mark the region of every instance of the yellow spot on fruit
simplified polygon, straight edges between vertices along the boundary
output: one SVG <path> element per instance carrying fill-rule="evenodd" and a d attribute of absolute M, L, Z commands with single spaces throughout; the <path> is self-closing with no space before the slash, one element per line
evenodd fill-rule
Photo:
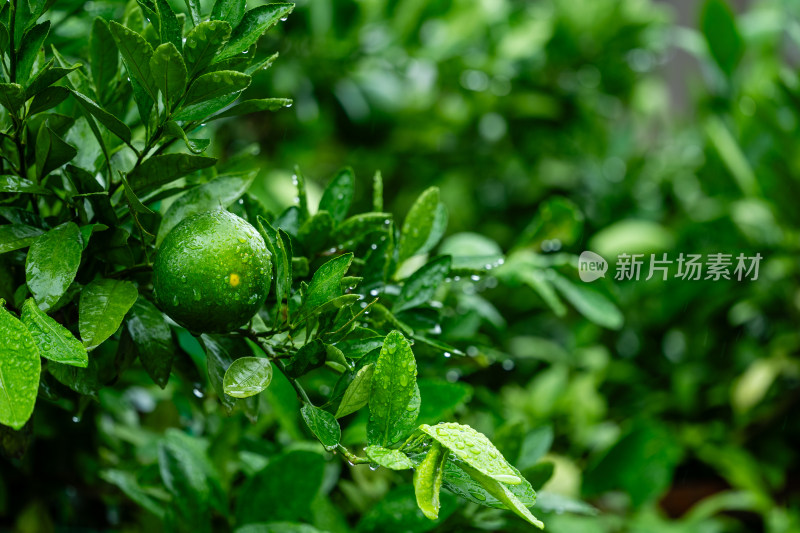
<path fill-rule="evenodd" d="M 240 282 L 240 278 L 238 274 L 234 273 L 231 273 L 229 281 L 230 286 L 234 287 L 238 286 Z"/>

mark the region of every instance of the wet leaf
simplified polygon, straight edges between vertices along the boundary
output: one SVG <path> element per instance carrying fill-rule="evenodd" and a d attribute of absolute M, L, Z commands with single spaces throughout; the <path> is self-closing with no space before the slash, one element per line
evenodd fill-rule
<path fill-rule="evenodd" d="M 370 460 L 379 465 L 394 470 L 404 470 L 414 468 L 413 462 L 403 453 L 398 450 L 389 449 L 379 446 L 372 445 L 365 448 L 365 454 Z"/>
<path fill-rule="evenodd" d="M 440 508 L 440 501 L 439 497 L 443 480 L 444 466 L 450 451 L 437 442 L 433 442 L 424 459 L 414 472 L 413 480 L 417 505 L 426 517 L 431 520 L 437 520 Z"/>
<path fill-rule="evenodd" d="M 261 392 L 267 388 L 271 382 L 273 371 L 272 366 L 268 359 L 257 357 L 242 357 L 233 361 L 226 371 L 223 380 L 223 389 L 225 394 L 238 398 L 247 398 L 255 395 Z"/>
<path fill-rule="evenodd" d="M 372 381 L 369 401 L 370 419 L 368 425 L 368 435 L 372 426 L 374 438 L 368 444 L 379 444 L 385 446 L 392 444 L 393 428 L 401 419 L 408 407 L 416 388 L 417 367 L 413 352 L 406 338 L 398 331 L 393 331 L 387 335 L 377 361 Z"/>
<path fill-rule="evenodd" d="M 11 224 L 7 225 L 0 225 L 0 254 L 28 247 L 34 242 L 44 233 L 41 229 L 23 224 Z"/>
<path fill-rule="evenodd" d="M 151 156 L 129 174 L 128 178 L 133 189 L 137 192 L 148 191 L 160 187 L 195 171 L 213 166 L 216 162 L 216 158 L 177 153 Z"/>
<path fill-rule="evenodd" d="M 109 45 L 113 39 L 108 26 L 108 22 L 100 17 L 96 17 L 93 22 L 92 29 L 89 39 L 89 62 L 94 86 L 101 101 L 105 101 L 104 96 L 110 91 L 112 82 L 116 78 L 119 66 L 119 54 L 117 48 Z"/>
<path fill-rule="evenodd" d="M 165 388 L 169 378 L 174 358 L 177 353 L 171 330 L 161 312 L 146 298 L 139 296 L 135 304 L 131 307 L 126 324 L 127 330 L 136 346 L 140 361 L 148 374 L 159 387 Z"/>
<path fill-rule="evenodd" d="M 399 262 L 417 254 L 426 244 L 433 230 L 440 196 L 439 187 L 430 187 L 423 192 L 410 209 L 403 224 L 399 245 Z"/>
<path fill-rule="evenodd" d="M 226 21 L 232 27 L 238 26 L 246 10 L 246 0 L 216 0 L 213 6 L 210 17 L 212 21 Z"/>
<path fill-rule="evenodd" d="M 301 415 L 314 436 L 321 442 L 326 449 L 330 450 L 335 449 L 341 438 L 341 429 L 335 417 L 329 412 L 309 404 L 304 404 L 301 410 Z"/>
<path fill-rule="evenodd" d="M 346 217 L 351 205 L 353 199 L 355 186 L 355 178 L 352 168 L 347 167 L 339 171 L 332 179 L 324 191 L 319 204 L 319 211 L 327 211 L 337 223 L 341 223 Z"/>
<path fill-rule="evenodd" d="M 80 230 L 77 225 L 71 222 L 67 222 L 51 230 L 37 239 L 31 246 L 26 259 L 26 282 L 40 308 L 46 311 L 55 305 L 75 278 L 80 264 L 82 249 Z"/>
<path fill-rule="evenodd" d="M 353 253 L 347 253 L 330 260 L 319 267 L 313 276 L 308 288 L 306 297 L 301 310 L 309 312 L 314 310 L 318 307 L 337 297 L 342 295 L 341 281 L 348 269 L 353 259 Z"/>
<path fill-rule="evenodd" d="M 109 21 L 109 30 L 121 54 L 127 70 L 132 80 L 136 80 L 152 101 L 157 101 L 157 87 L 150 68 L 150 61 L 153 55 L 153 48 L 143 37 L 134 31 L 114 21 Z M 144 115 L 143 120 L 148 119 Z"/>
<path fill-rule="evenodd" d="M 187 70 L 178 48 L 171 41 L 157 46 L 150 60 L 150 69 L 156 86 L 161 93 L 165 105 L 171 108 L 176 101 L 182 97 L 187 83 Z"/>
<path fill-rule="evenodd" d="M 76 91 L 72 91 L 78 103 L 90 114 L 95 118 L 110 131 L 125 142 L 129 144 L 131 141 L 131 132 L 128 126 L 126 125 L 115 116 L 102 108 L 86 96 Z"/>
<path fill-rule="evenodd" d="M 275 269 L 275 275 L 274 273 L 276 300 L 280 303 L 287 299 L 291 295 L 292 275 L 292 271 L 288 253 L 285 245 L 277 230 L 272 227 L 264 218 L 258 216 L 257 220 L 258 224 L 257 226 L 272 256 L 272 263 Z"/>
<path fill-rule="evenodd" d="M 247 114 L 266 111 L 275 111 L 287 107 L 291 107 L 293 100 L 285 98 L 270 98 L 266 99 L 259 99 L 245 100 L 240 102 L 226 110 L 208 119 L 213 120 L 237 116 Z"/>
<path fill-rule="evenodd" d="M 405 280 L 400 294 L 395 301 L 392 311 L 396 313 L 409 309 L 417 307 L 430 301 L 439 287 L 444 281 L 450 271 L 451 261 L 451 256 L 441 256 L 429 262 L 420 268 Z"/>
<path fill-rule="evenodd" d="M 235 56 L 245 51 L 258 41 L 265 32 L 279 21 L 287 17 L 293 10 L 295 4 L 287 3 L 275 3 L 257 7 L 246 12 L 239 24 L 234 27 L 230 40 L 218 58 L 218 60 Z"/>
<path fill-rule="evenodd" d="M 31 334 L 40 355 L 52 361 L 84 368 L 88 366 L 88 354 L 82 343 L 67 329 L 38 308 L 33 299 L 27 299 L 22 308 L 21 320 Z"/>
<path fill-rule="evenodd" d="M 186 36 L 186 41 L 184 45 L 183 54 L 189 79 L 191 79 L 209 65 L 230 37 L 232 25 L 222 19 L 217 19 L 212 12 L 212 20 L 203 22 L 195 26 Z"/>
<path fill-rule="evenodd" d="M 345 391 L 335 415 L 337 419 L 348 415 L 362 408 L 368 403 L 371 389 L 371 384 L 375 366 L 373 363 L 360 368 Z"/>
<path fill-rule="evenodd" d="M 21 44 L 16 63 L 16 81 L 24 84 L 28 81 L 36 59 L 40 52 L 43 44 L 50 30 L 51 21 L 46 21 L 36 25 L 25 33 Z"/>
<path fill-rule="evenodd" d="M 200 103 L 214 100 L 220 97 L 228 97 L 239 93 L 248 87 L 251 81 L 251 77 L 242 73 L 230 70 L 222 70 L 201 75 L 192 83 L 187 92 L 183 105 L 184 108 Z"/>
<path fill-rule="evenodd" d="M 38 391 L 41 366 L 38 349 L 33 337 L 24 324 L 4 308 L 4 302 L 0 300 L 0 358 L 0 423 L 19 431 L 32 415 Z"/>
<path fill-rule="evenodd" d="M 94 349 L 116 332 L 126 314 L 137 300 L 138 296 L 138 290 L 132 282 L 119 280 L 99 278 L 91 282 L 82 290 L 79 304 L 79 330 L 85 346 L 90 350 Z"/>
<path fill-rule="evenodd" d="M 4 107 L 11 113 L 15 113 L 22 105 L 25 101 L 25 96 L 23 87 L 21 85 L 14 83 L 0 83 L 0 104 Z"/>

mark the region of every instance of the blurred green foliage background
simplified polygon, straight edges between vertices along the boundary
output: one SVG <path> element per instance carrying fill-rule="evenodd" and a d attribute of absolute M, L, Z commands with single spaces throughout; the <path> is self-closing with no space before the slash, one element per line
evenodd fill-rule
<path fill-rule="evenodd" d="M 400 215 L 427 186 L 438 185 L 449 211 L 449 231 L 440 251 L 469 242 L 481 250 L 494 245 L 462 233 L 479 232 L 511 255 L 495 277 L 454 282 L 442 292 L 457 311 L 442 328 L 442 340 L 463 349 L 465 356 L 418 355 L 424 407 L 427 383 L 431 420 L 448 413 L 486 433 L 535 485 L 557 501 L 535 510 L 553 533 L 638 532 L 800 532 L 800 365 L 798 239 L 800 80 L 800 4 L 786 0 L 758 0 L 735 14 L 723 0 L 689 3 L 690 25 L 677 25 L 675 7 L 646 0 L 300 0 L 291 18 L 261 41 L 258 54 L 281 53 L 273 68 L 255 78 L 251 93 L 294 98 L 291 110 L 208 125 L 218 155 L 247 164 L 254 158 L 263 171 L 252 193 L 276 213 L 293 201 L 292 169 L 296 163 L 312 182 L 311 201 L 338 167 L 352 165 L 360 182 L 360 208 L 368 208 L 371 176 L 379 168 L 386 184 L 387 210 Z M 52 522 L 98 527 L 159 528 L 158 517 L 128 502 L 163 498 L 156 489 L 141 490 L 130 478 L 158 479 L 155 443 L 167 427 L 177 426 L 197 435 L 227 484 L 238 490 L 237 475 L 258 471 L 277 450 L 308 448 L 289 384 L 276 383 L 263 395 L 261 418 L 253 425 L 241 415 L 225 417 L 198 384 L 173 382 L 162 392 L 141 376 L 106 390 L 68 425 L 61 410 L 42 408 L 35 458 L 0 467 L 0 513 L 21 532 Z M 564 271 L 572 256 L 588 249 L 612 259 L 619 253 L 759 253 L 764 257 L 758 281 L 603 281 L 601 290 L 615 302 L 612 308 L 583 314 L 547 297 L 548 291 L 520 272 Z M 387 522 L 383 501 L 407 502 L 409 495 L 396 494 L 397 473 L 318 462 L 307 467 L 318 474 L 317 497 L 297 493 L 311 502 L 311 522 L 323 529 L 348 532 L 361 515 L 361 531 L 522 531 L 521 521 L 469 506 L 445 523 Z M 53 16 L 83 13 L 55 27 L 53 41 L 65 55 L 78 54 L 93 16 L 115 17 L 122 3 L 62 1 Z M 577 500 L 586 500 L 601 512 L 587 516 L 569 511 L 587 511 Z M 197 354 L 188 336 L 181 347 Z M 360 442 L 357 427 L 349 442 Z"/>

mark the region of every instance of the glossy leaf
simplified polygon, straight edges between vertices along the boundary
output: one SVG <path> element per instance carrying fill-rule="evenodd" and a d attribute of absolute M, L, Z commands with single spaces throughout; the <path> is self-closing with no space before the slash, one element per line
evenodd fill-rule
<path fill-rule="evenodd" d="M 38 93 L 33 99 L 29 108 L 28 115 L 32 116 L 36 114 L 50 109 L 56 106 L 68 98 L 71 94 L 70 90 L 64 87 L 56 86 L 49 87 Z"/>
<path fill-rule="evenodd" d="M 195 154 L 199 154 L 205 151 L 210 146 L 210 139 L 190 139 L 182 127 L 172 119 L 164 124 L 164 139 L 166 140 L 174 138 L 181 139 L 190 151 Z"/>
<path fill-rule="evenodd" d="M 267 99 L 261 99 L 245 100 L 210 118 L 210 120 L 232 117 L 247 114 L 266 111 L 276 111 L 283 108 L 292 106 L 293 100 L 284 98 L 269 98 Z"/>
<path fill-rule="evenodd" d="M 19 249 L 25 248 L 31 245 L 43 232 L 41 229 L 23 224 L 10 224 L 8 225 L 0 225 L 0 254 Z"/>
<path fill-rule="evenodd" d="M 309 404 L 304 404 L 301 410 L 301 414 L 306 424 L 313 434 L 327 450 L 335 449 L 341 438 L 341 429 L 335 417 L 329 412 Z"/>
<path fill-rule="evenodd" d="M 73 91 L 76 101 L 90 114 L 94 117 L 104 126 L 110 131 L 129 145 L 131 141 L 131 132 L 128 126 L 112 114 L 102 108 L 86 96 L 78 92 Z"/>
<path fill-rule="evenodd" d="M 457 457 L 473 468 L 494 479 L 503 483 L 520 484 L 522 480 L 497 449 L 486 436 L 467 425 L 463 425 L 455 423 L 441 423 L 434 426 L 423 424 L 418 429 L 448 449 Z"/>
<path fill-rule="evenodd" d="M 370 395 L 372 379 L 375 368 L 375 364 L 368 364 L 357 371 L 352 381 L 348 386 L 337 409 L 335 416 L 337 418 L 341 418 L 357 411 L 368 404 Z"/>
<path fill-rule="evenodd" d="M 238 399 L 226 394 L 224 388 L 224 377 L 228 369 L 237 358 L 246 357 L 251 357 L 253 353 L 252 349 L 242 338 L 227 338 L 222 336 L 204 334 L 200 338 L 206 354 L 207 372 L 209 382 L 217 395 L 226 412 L 230 413 L 234 406 L 243 403 L 247 406 L 248 402 L 255 404 L 255 398 Z M 257 409 L 257 405 L 252 405 L 253 410 Z"/>
<path fill-rule="evenodd" d="M 371 461 L 380 466 L 394 470 L 404 470 L 414 468 L 413 462 L 403 453 L 398 450 L 390 449 L 379 446 L 372 445 L 365 448 L 365 454 Z"/>
<path fill-rule="evenodd" d="M 0 83 L 0 104 L 4 107 L 11 113 L 15 113 L 22 105 L 25 101 L 24 89 L 21 85 L 14 83 Z"/>
<path fill-rule="evenodd" d="M 185 3 L 189 11 L 192 22 L 195 26 L 199 25 L 201 22 L 201 9 L 200 0 L 185 0 Z"/>
<path fill-rule="evenodd" d="M 186 42 L 184 43 L 183 54 L 188 74 L 190 79 L 207 67 L 226 43 L 230 36 L 232 25 L 223 20 L 215 19 L 212 12 L 212 20 L 197 24 L 186 36 Z"/>
<path fill-rule="evenodd" d="M 156 48 L 150 61 L 150 69 L 156 86 L 159 90 L 166 105 L 171 107 L 179 98 L 181 98 L 186 87 L 187 79 L 187 71 L 181 54 L 172 42 L 167 42 Z"/>
<path fill-rule="evenodd" d="M 59 88 L 51 86 L 83 65 L 78 63 L 68 67 L 50 67 L 42 69 L 31 81 L 25 89 L 25 99 L 27 100 L 33 97 L 49 88 Z M 116 55 L 116 49 L 113 49 Z"/>
<path fill-rule="evenodd" d="M 173 341 L 171 329 L 166 322 L 162 313 L 146 298 L 139 296 L 131 308 L 126 321 L 126 327 L 129 334 L 136 347 L 139 359 L 148 374 L 159 387 L 165 388 L 168 382 L 174 358 L 176 354 L 176 347 Z"/>
<path fill-rule="evenodd" d="M 117 76 L 119 65 L 119 53 L 116 47 L 110 45 L 113 38 L 109 28 L 108 22 L 98 16 L 93 22 L 92 29 L 89 39 L 89 61 L 92 79 L 101 102 L 111 89 L 112 83 Z"/>
<path fill-rule="evenodd" d="M 211 120 L 210 116 L 225 108 L 234 102 L 238 97 L 241 92 L 232 92 L 209 100 L 182 106 L 180 110 L 173 115 L 173 119 L 181 121 L 204 121 Z"/>
<path fill-rule="evenodd" d="M 272 256 L 272 261 L 275 271 L 274 275 L 276 300 L 280 303 L 289 297 L 291 293 L 292 277 L 292 271 L 286 247 L 278 232 L 263 218 L 260 215 L 257 219 L 257 226 Z"/>
<path fill-rule="evenodd" d="M 126 315 L 138 298 L 138 292 L 136 287 L 132 282 L 112 279 L 97 278 L 82 289 L 79 305 L 79 330 L 85 346 L 90 350 L 94 349 L 116 332 Z"/>
<path fill-rule="evenodd" d="M 268 359 L 259 357 L 242 357 L 233 361 L 225 372 L 223 380 L 223 389 L 225 394 L 237 398 L 246 398 L 258 394 L 267 388 L 271 382 L 273 371 L 271 363 Z"/>
<path fill-rule="evenodd" d="M 301 309 L 311 311 L 333 299 L 342 295 L 341 281 L 348 269 L 353 259 L 353 253 L 347 253 L 330 260 L 322 265 L 314 274 L 311 281 L 308 286 L 306 298 Z"/>
<path fill-rule="evenodd" d="M 433 442 L 424 459 L 414 472 L 413 480 L 417 505 L 427 518 L 434 520 L 438 518 L 440 507 L 440 501 L 439 497 L 443 479 L 445 463 L 450 451 L 437 442 Z"/>
<path fill-rule="evenodd" d="M 351 205 L 354 196 L 355 180 L 353 169 L 348 167 L 341 170 L 334 176 L 324 191 L 319 204 L 319 211 L 326 211 L 330 213 L 334 220 L 338 223 L 342 222 L 346 217 Z"/>
<path fill-rule="evenodd" d="M 496 508 L 506 508 L 506 504 L 487 491 L 482 485 L 461 467 L 464 463 L 451 456 L 445 467 L 443 485 L 451 492 L 458 495 L 467 500 L 480 505 Z M 532 507 L 537 500 L 537 495 L 530 483 L 515 469 L 522 482 L 517 485 L 505 485 L 525 507 Z"/>
<path fill-rule="evenodd" d="M 236 71 L 225 70 L 208 73 L 201 75 L 192 83 L 188 91 L 183 106 L 187 107 L 197 103 L 206 102 L 222 97 L 224 97 L 241 92 L 249 86 L 251 77 Z"/>
<path fill-rule="evenodd" d="M 159 19 L 159 27 L 162 45 L 168 43 L 174 45 L 176 51 L 180 51 L 183 47 L 181 25 L 178 20 L 176 15 L 167 0 L 155 0 L 157 10 Z"/>
<path fill-rule="evenodd" d="M 285 370 L 286 375 L 293 378 L 299 377 L 316 368 L 322 366 L 325 362 L 327 354 L 326 348 L 324 343 L 318 339 L 314 339 L 300 348 L 292 357 L 291 361 L 286 365 Z"/>
<path fill-rule="evenodd" d="M 39 131 L 36 141 L 35 152 L 36 163 L 39 177 L 42 178 L 51 172 L 72 160 L 77 154 L 77 149 L 72 145 L 67 143 L 48 126 L 43 126 Z"/>
<path fill-rule="evenodd" d="M 111 20 L 109 24 L 110 32 L 121 54 L 127 70 L 131 78 L 135 80 L 153 101 L 157 101 L 157 87 L 150 68 L 150 64 L 154 51 L 150 44 L 139 34 Z"/>
<path fill-rule="evenodd" d="M 246 174 L 221 176 L 207 183 L 189 190 L 173 202 L 163 217 L 158 233 L 156 244 L 160 244 L 172 228 L 185 218 L 194 214 L 221 208 L 228 207 L 245 193 L 257 174 L 257 170 Z"/>
<path fill-rule="evenodd" d="M 77 225 L 71 222 L 67 222 L 51 230 L 37 239 L 31 246 L 26 258 L 26 282 L 37 303 L 41 309 L 46 311 L 55 305 L 75 278 L 81 260 L 82 248 L 80 231 Z"/>
<path fill-rule="evenodd" d="M 450 272 L 451 256 L 442 256 L 427 263 L 405 280 L 400 294 L 396 300 L 392 310 L 396 313 L 417 307 L 430 301 L 439 287 Z"/>
<path fill-rule="evenodd" d="M 11 175 L 0 175 L 0 192 L 9 193 L 27 193 L 44 194 L 48 195 L 51 194 L 49 190 L 36 184 L 30 180 Z"/>
<path fill-rule="evenodd" d="M 417 368 L 415 358 L 407 339 L 398 331 L 393 331 L 387 335 L 377 361 L 372 380 L 369 401 L 370 418 L 368 426 L 372 426 L 377 440 L 370 440 L 369 444 L 379 444 L 384 446 L 392 444 L 392 430 L 407 409 L 416 387 L 416 380 Z"/>
<path fill-rule="evenodd" d="M 26 83 L 30 77 L 33 66 L 45 40 L 50 30 L 50 21 L 46 21 L 38 24 L 26 32 L 25 36 L 23 37 L 16 64 L 16 80 L 21 83 Z"/>
<path fill-rule="evenodd" d="M 352 359 L 358 359 L 375 350 L 380 349 L 383 345 L 385 337 L 379 336 L 371 335 L 367 337 L 357 338 L 348 338 L 338 342 L 336 345 L 346 356 Z"/>
<path fill-rule="evenodd" d="M 232 27 L 238 26 L 246 10 L 246 0 L 216 0 L 212 8 L 210 17 L 212 21 L 225 21 Z"/>
<path fill-rule="evenodd" d="M 242 53 L 256 43 L 265 32 L 279 21 L 287 17 L 293 10 L 295 4 L 287 3 L 276 3 L 259 6 L 246 12 L 239 24 L 235 25 L 230 40 L 219 56 L 218 60 L 235 56 Z"/>
<path fill-rule="evenodd" d="M 45 313 L 40 310 L 33 299 L 28 299 L 22 307 L 21 320 L 32 336 L 41 356 L 56 362 L 84 368 L 88 366 L 88 354 L 82 343 L 67 329 Z"/>
<path fill-rule="evenodd" d="M 405 219 L 402 229 L 399 245 L 399 260 L 402 261 L 417 254 L 427 243 L 433 229 L 440 196 L 439 187 L 430 187 L 424 191 L 412 206 Z"/>
<path fill-rule="evenodd" d="M 154 156 L 147 159 L 132 172 L 128 176 L 129 181 L 135 192 L 142 192 L 158 188 L 195 171 L 213 166 L 216 162 L 216 158 L 186 154 L 174 153 Z"/>
<path fill-rule="evenodd" d="M 17 430 L 21 429 L 32 415 L 38 391 L 41 366 L 38 349 L 33 337 L 23 323 L 12 315 L 4 306 L 4 302 L 0 299 L 0 336 L 3 340 L 0 344 L 0 411 L 0 423 Z"/>

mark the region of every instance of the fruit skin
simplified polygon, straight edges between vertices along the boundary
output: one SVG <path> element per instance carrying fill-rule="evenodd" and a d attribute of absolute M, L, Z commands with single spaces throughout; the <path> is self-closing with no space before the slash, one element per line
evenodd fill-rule
<path fill-rule="evenodd" d="M 272 274 L 270 256 L 263 239 L 256 229 L 245 220 L 225 210 L 215 210 L 189 216 L 173 228 L 164 239 L 156 255 L 153 280 L 155 300 L 161 309 L 176 322 L 193 332 L 220 333 L 232 331 L 248 322 L 264 303 L 268 294 Z"/>

